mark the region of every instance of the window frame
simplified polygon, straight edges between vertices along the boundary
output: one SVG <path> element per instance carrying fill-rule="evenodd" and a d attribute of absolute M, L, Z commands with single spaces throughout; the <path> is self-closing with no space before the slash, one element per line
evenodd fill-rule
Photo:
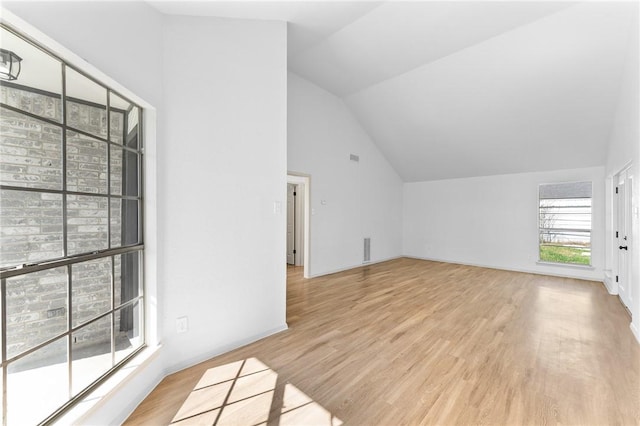
<path fill-rule="evenodd" d="M 594 187 L 593 180 L 589 179 L 582 180 L 548 182 L 538 184 L 537 189 L 537 248 L 538 258 L 537 263 L 545 265 L 578 268 L 593 269 L 593 224 L 594 202 Z M 541 199 L 541 187 L 549 185 L 565 185 L 578 184 L 582 183 L 587 183 L 590 185 L 591 195 L 589 198 L 591 200 L 590 211 L 590 226 L 588 230 L 589 242 L 589 263 L 587 264 L 571 262 L 563 262 L 541 259 L 541 249 L 542 245 L 541 240 L 541 231 L 544 229 L 551 229 L 541 227 Z"/>
<path fill-rule="evenodd" d="M 7 388 L 8 369 L 9 365 L 60 339 L 66 339 L 67 349 L 68 398 L 66 403 L 40 421 L 47 423 L 54 421 L 100 385 L 121 367 L 147 347 L 147 319 L 144 271 L 145 267 L 145 216 L 144 212 L 145 198 L 145 137 L 143 129 L 145 108 L 121 92 L 79 68 L 2 20 L 0 27 L 60 62 L 62 86 L 59 98 L 62 106 L 60 122 L 2 103 L 0 108 L 55 126 L 61 130 L 62 185 L 60 189 L 50 189 L 29 187 L 0 183 L 0 190 L 55 194 L 62 196 L 62 220 L 63 256 L 36 262 L 0 267 L 0 315 L 2 382 L 3 425 L 7 424 Z M 7 279 L 62 267 L 66 269 L 67 279 L 66 294 L 67 324 L 66 331 L 55 334 L 38 344 L 11 357 L 7 358 Z M 111 317 L 111 368 L 91 381 L 89 385 L 74 394 L 72 377 L 73 351 L 72 334 L 107 317 Z M 67 135 L 69 131 L 78 133 L 100 141 L 106 145 L 107 164 L 106 181 L 107 189 L 105 194 L 67 190 L 67 162 Z M 107 248 L 70 255 L 67 245 L 68 237 L 67 195 L 100 197 L 107 201 Z M 73 303 L 72 266 L 97 259 L 110 259 L 111 266 L 110 283 L 110 309 L 74 326 L 72 309 Z M 90 103 L 66 95 L 66 69 L 70 69 L 104 89 L 106 93 L 106 105 L 99 105 L 106 110 L 106 138 L 68 125 L 68 102 Z M 112 199 L 134 200 L 138 203 L 137 218 L 137 240 L 135 244 L 125 245 L 124 239 L 119 247 L 112 247 L 111 203 Z M 115 194 L 111 191 L 111 155 L 112 147 L 122 150 L 123 156 L 128 151 L 135 153 L 137 161 L 137 195 Z M 119 361 L 115 362 L 116 313 L 138 305 L 139 345 Z M 116 305 L 115 292 L 115 257 L 129 253 L 138 253 L 137 280 L 137 296 Z M 111 112 L 119 109 L 111 106 L 111 94 L 129 103 L 138 113 L 136 126 L 129 133 L 125 113 L 123 123 L 123 139 L 121 144 L 111 141 Z M 127 147 L 128 138 L 137 138 L 137 148 Z M 24 90 L 26 87 L 3 81 L 0 84 Z M 40 89 L 30 88 L 36 93 Z"/>

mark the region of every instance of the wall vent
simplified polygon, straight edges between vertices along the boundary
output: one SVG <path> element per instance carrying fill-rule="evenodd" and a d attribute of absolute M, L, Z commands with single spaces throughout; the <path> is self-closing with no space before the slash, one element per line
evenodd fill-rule
<path fill-rule="evenodd" d="M 364 238 L 364 256 L 363 261 L 365 262 L 369 262 L 371 257 L 370 254 L 370 238 Z"/>
<path fill-rule="evenodd" d="M 359 162 L 359 156 L 354 154 L 350 154 L 350 160 L 355 162 Z"/>

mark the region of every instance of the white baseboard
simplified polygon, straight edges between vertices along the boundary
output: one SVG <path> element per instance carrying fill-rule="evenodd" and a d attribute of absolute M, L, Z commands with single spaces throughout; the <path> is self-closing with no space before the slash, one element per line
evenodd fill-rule
<path fill-rule="evenodd" d="M 402 257 L 414 259 L 453 264 L 469 266 L 508 271 L 534 274 L 560 277 L 565 278 L 570 278 L 588 281 L 595 281 L 604 282 L 604 278 L 591 278 L 568 273 L 555 273 L 530 269 L 520 268 L 516 268 L 492 265 L 488 265 L 476 263 L 471 263 L 435 258 L 431 258 L 409 255 L 403 255 Z"/>
<path fill-rule="evenodd" d="M 617 283 L 614 282 L 611 273 L 607 272 L 605 272 L 605 274 L 603 282 L 607 290 L 610 295 L 617 295 L 618 293 L 618 288 Z"/>
<path fill-rule="evenodd" d="M 309 278 L 314 278 L 333 274 L 350 270 L 362 267 L 365 267 L 374 264 L 385 262 L 405 257 L 406 256 L 395 256 L 391 257 L 368 262 L 362 264 L 358 264 L 341 268 L 313 274 L 310 274 Z"/>
<path fill-rule="evenodd" d="M 239 340 L 230 344 L 222 346 L 210 351 L 200 354 L 196 356 L 172 365 L 166 368 L 164 373 L 164 377 L 185 369 L 212 358 L 250 344 L 269 336 L 288 330 L 288 326 L 286 323 L 278 327 L 274 328 L 244 339 Z"/>

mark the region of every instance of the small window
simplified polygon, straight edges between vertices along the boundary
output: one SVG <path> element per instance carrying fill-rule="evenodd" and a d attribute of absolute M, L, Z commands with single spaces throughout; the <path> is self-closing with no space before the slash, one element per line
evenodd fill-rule
<path fill-rule="evenodd" d="M 539 261 L 565 264 L 591 265 L 592 182 L 574 182 L 570 183 L 542 184 L 539 188 Z"/>

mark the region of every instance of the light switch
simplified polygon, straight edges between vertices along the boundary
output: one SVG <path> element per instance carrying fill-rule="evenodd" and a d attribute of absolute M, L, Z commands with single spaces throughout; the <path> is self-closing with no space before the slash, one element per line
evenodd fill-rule
<path fill-rule="evenodd" d="M 273 205 L 273 210 L 274 214 L 281 214 L 281 202 L 277 201 L 275 201 Z"/>

